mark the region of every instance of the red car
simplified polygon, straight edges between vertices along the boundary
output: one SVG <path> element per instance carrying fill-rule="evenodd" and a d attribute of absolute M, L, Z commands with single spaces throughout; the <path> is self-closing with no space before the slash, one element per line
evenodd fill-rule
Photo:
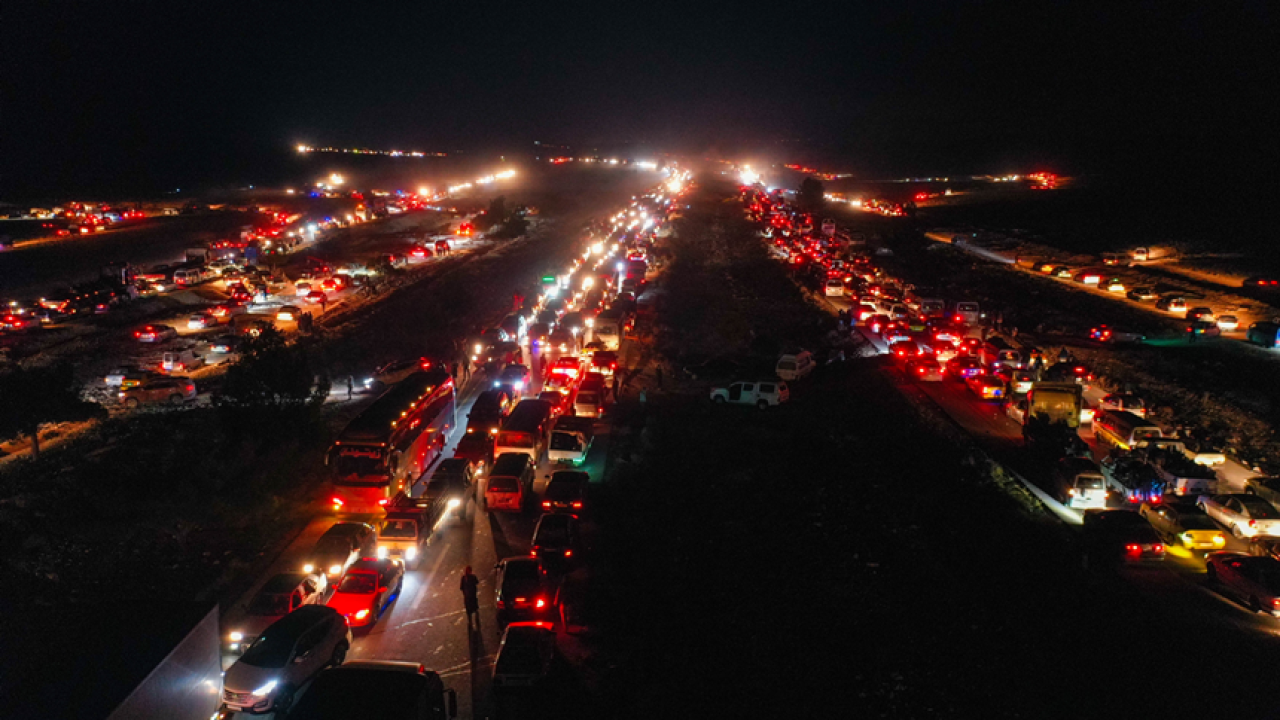
<path fill-rule="evenodd" d="M 345 617 L 348 625 L 353 628 L 372 625 L 399 595 L 403 583 L 404 567 L 400 559 L 378 558 L 362 558 L 351 565 L 337 585 L 327 604 Z"/>
<path fill-rule="evenodd" d="M 313 290 L 305 296 L 306 301 L 315 304 L 320 304 L 328 301 L 327 294 L 319 290 Z"/>

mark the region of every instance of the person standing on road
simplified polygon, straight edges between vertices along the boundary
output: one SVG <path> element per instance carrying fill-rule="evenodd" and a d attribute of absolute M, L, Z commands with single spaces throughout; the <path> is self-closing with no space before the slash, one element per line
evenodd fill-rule
<path fill-rule="evenodd" d="M 615 403 L 618 399 L 619 389 L 619 378 L 618 376 L 620 371 L 616 371 L 613 376 L 612 383 L 612 392 Z"/>
<path fill-rule="evenodd" d="M 460 581 L 460 590 L 463 594 L 465 611 L 467 615 L 469 629 L 473 627 L 478 630 L 479 626 L 478 605 L 478 587 L 479 581 L 472 571 L 472 567 L 468 565 L 465 568 Z M 472 623 L 474 617 L 474 626 Z"/>
<path fill-rule="evenodd" d="M 346 379 L 347 393 L 347 399 L 349 400 L 353 399 L 354 387 L 354 379 L 352 375 L 348 375 Z"/>
<path fill-rule="evenodd" d="M 450 364 L 449 369 L 455 385 L 459 384 L 459 364 L 456 360 Z"/>

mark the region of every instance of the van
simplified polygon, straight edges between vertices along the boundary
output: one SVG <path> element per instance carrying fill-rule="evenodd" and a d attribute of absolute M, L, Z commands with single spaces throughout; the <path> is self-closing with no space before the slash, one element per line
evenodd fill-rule
<path fill-rule="evenodd" d="M 503 422 L 496 437 L 494 454 L 499 455 L 513 452 L 526 454 L 532 462 L 536 463 L 540 460 L 549 436 L 552 416 L 552 405 L 546 401 L 535 399 L 526 399 L 519 402 Z"/>
<path fill-rule="evenodd" d="M 1163 434 L 1159 426 L 1131 412 L 1120 410 L 1105 410 L 1095 414 L 1093 425 L 1096 438 L 1101 442 L 1127 450 L 1131 450 L 1150 440 L 1162 438 Z"/>
<path fill-rule="evenodd" d="M 1057 464 L 1054 474 L 1057 497 L 1066 506 L 1078 509 L 1096 509 L 1105 508 L 1107 504 L 1107 481 L 1097 464 L 1086 458 L 1065 458 Z"/>
<path fill-rule="evenodd" d="M 989 368 L 999 365 L 1003 365 L 1013 369 L 1021 369 L 1025 367 L 1021 352 L 1011 346 L 1001 338 L 996 337 L 990 339 L 979 348 L 979 357 L 984 367 Z"/>
<path fill-rule="evenodd" d="M 178 373 L 195 369 L 203 366 L 205 362 L 202 356 L 197 354 L 192 349 L 188 348 L 180 350 L 168 351 L 164 353 L 161 366 L 164 373 Z"/>
<path fill-rule="evenodd" d="M 843 297 L 845 293 L 845 289 L 843 281 L 838 278 L 832 278 L 825 281 L 824 286 L 824 294 L 828 297 Z"/>
<path fill-rule="evenodd" d="M 574 414 L 581 417 L 592 418 L 604 417 L 607 407 L 607 401 L 606 396 L 608 391 L 602 386 L 589 388 L 584 386 L 577 393 L 574 399 Z"/>
<path fill-rule="evenodd" d="M 535 471 L 535 466 L 527 454 L 520 452 L 509 452 L 497 456 L 487 480 L 484 497 L 486 509 L 490 512 L 500 510 L 521 513 L 532 493 Z"/>
<path fill-rule="evenodd" d="M 777 376 L 782 380 L 793 381 L 806 377 L 816 367 L 812 355 L 809 351 L 801 350 L 796 352 L 782 355 L 778 361 L 775 368 Z"/>
<path fill-rule="evenodd" d="M 976 325 L 980 323 L 981 315 L 979 304 L 975 302 L 957 302 L 955 306 L 955 310 L 953 314 L 953 320 L 957 323 L 961 323 L 969 325 Z"/>

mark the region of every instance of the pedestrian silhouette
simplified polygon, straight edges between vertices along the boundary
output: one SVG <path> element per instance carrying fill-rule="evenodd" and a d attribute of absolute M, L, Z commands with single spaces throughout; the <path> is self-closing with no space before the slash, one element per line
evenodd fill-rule
<path fill-rule="evenodd" d="M 469 628 L 479 629 L 478 600 L 478 587 L 479 581 L 472 571 L 472 567 L 468 565 L 465 568 L 460 581 L 460 590 L 463 594 L 465 611 L 467 615 Z"/>
<path fill-rule="evenodd" d="M 347 393 L 347 399 L 350 400 L 353 398 L 354 388 L 354 379 L 352 375 L 348 375 L 346 379 Z"/>

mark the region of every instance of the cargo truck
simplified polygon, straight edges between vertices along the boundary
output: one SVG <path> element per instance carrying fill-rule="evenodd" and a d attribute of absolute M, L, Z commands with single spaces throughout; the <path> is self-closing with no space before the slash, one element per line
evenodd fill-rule
<path fill-rule="evenodd" d="M 1078 431 L 1081 421 L 1081 410 L 1083 406 L 1083 387 L 1074 383 L 1057 383 L 1035 382 L 1027 396 L 1027 411 L 1022 418 L 1024 439 L 1028 446 L 1055 447 L 1065 447 L 1074 440 L 1078 441 Z"/>

